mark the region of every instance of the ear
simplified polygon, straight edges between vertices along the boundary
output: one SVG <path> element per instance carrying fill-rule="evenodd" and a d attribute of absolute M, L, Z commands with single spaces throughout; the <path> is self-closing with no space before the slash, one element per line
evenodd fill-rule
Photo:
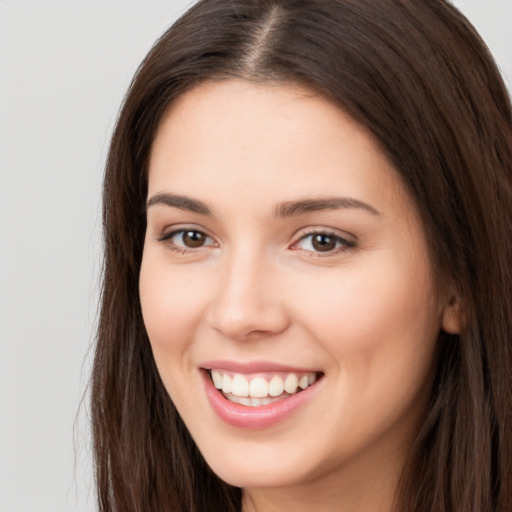
<path fill-rule="evenodd" d="M 444 310 L 442 318 L 442 329 L 446 332 L 450 334 L 460 334 L 461 331 L 464 325 L 463 310 L 462 306 L 461 301 L 458 295 L 453 295 L 449 300 Z"/>

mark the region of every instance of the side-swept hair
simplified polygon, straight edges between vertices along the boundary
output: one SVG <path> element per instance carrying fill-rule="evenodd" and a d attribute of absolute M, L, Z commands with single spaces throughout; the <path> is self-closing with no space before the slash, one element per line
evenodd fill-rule
<path fill-rule="evenodd" d="M 438 341 L 438 366 L 426 420 L 416 439 L 397 493 L 397 508 L 405 512 L 511 512 L 512 502 L 512 114 L 509 96 L 489 52 L 469 22 L 445 0 L 201 0 L 179 19 L 157 42 L 139 68 L 120 111 L 106 167 L 103 209 L 105 254 L 101 310 L 92 380 L 92 413 L 97 490 L 100 512 L 214 511 L 231 512 L 240 511 L 241 491 L 222 482 L 207 466 L 183 424 L 158 375 L 141 315 L 138 284 L 146 223 L 147 167 L 153 139 L 163 113 L 176 98 L 202 81 L 238 77 L 259 82 L 299 83 L 313 88 L 370 130 L 397 170 L 416 203 L 426 233 L 437 282 L 452 289 L 463 303 L 464 328 L 459 336 L 441 334 Z"/>

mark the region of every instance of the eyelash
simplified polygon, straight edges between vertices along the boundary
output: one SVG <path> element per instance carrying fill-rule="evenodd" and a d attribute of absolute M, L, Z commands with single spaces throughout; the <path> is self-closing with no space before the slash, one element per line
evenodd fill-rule
<path fill-rule="evenodd" d="M 303 242 L 309 238 L 311 240 L 310 244 L 313 245 L 313 237 L 318 236 L 327 237 L 325 238 L 333 239 L 335 243 L 334 249 L 323 252 L 322 251 L 308 250 L 303 250 L 308 253 L 310 257 L 326 257 L 336 255 L 356 247 L 356 242 L 347 239 L 329 230 L 322 230 L 318 230 L 310 231 L 303 234 L 297 241 L 292 244 L 292 248 Z"/>
<path fill-rule="evenodd" d="M 171 242 L 167 244 L 167 245 L 170 250 L 177 253 L 182 254 L 186 254 L 196 252 L 204 247 L 204 244 L 196 248 L 188 248 L 184 246 L 179 246 L 172 242 L 172 238 L 173 238 L 177 235 L 181 234 L 182 236 L 187 233 L 193 233 L 203 235 L 207 239 L 213 240 L 207 235 L 202 231 L 198 229 L 192 228 L 180 228 L 167 233 L 164 233 L 156 239 L 160 242 Z"/>
<path fill-rule="evenodd" d="M 326 251 L 304 250 L 311 257 L 325 257 L 334 255 L 354 248 L 357 246 L 356 242 L 344 238 L 329 230 L 313 230 L 305 233 L 295 242 L 291 246 L 292 249 L 309 238 L 320 236 L 326 237 L 334 240 L 335 244 L 334 249 Z M 182 236 L 187 233 L 191 233 L 198 234 L 206 239 L 213 240 L 212 238 L 202 231 L 194 228 L 181 228 L 161 235 L 156 240 L 160 242 L 169 242 L 176 236 L 181 234 Z M 195 248 L 180 246 L 175 243 L 170 242 L 167 245 L 170 250 L 179 254 L 187 254 L 196 252 L 214 244 L 202 245 Z M 315 242 L 311 241 L 311 245 Z"/>

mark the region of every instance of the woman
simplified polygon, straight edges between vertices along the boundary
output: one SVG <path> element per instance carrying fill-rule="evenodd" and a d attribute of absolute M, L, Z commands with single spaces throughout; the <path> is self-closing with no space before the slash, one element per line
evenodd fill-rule
<path fill-rule="evenodd" d="M 138 70 L 119 116 L 107 165 L 104 194 L 105 264 L 103 298 L 92 386 L 93 422 L 99 503 L 101 511 L 240 511 L 309 510 L 505 512 L 512 509 L 511 346 L 512 114 L 506 90 L 488 52 L 468 22 L 446 1 L 370 0 L 329 1 L 211 0 L 197 2 L 156 44 Z"/>

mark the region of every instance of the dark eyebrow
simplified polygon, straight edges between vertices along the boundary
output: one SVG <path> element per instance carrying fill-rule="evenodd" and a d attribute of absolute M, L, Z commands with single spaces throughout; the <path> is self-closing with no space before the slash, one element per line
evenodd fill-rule
<path fill-rule="evenodd" d="M 346 208 L 352 208 L 363 209 L 374 215 L 380 215 L 378 211 L 368 204 L 353 198 L 335 197 L 333 198 L 311 199 L 304 199 L 284 202 L 277 205 L 274 211 L 274 215 L 279 218 L 294 216 L 316 211 L 341 209 Z M 212 215 L 210 208 L 202 201 L 185 196 L 166 193 L 158 193 L 151 197 L 146 204 L 146 208 L 156 204 L 162 204 L 180 209 L 194 212 L 200 214 L 210 216 Z"/>
<path fill-rule="evenodd" d="M 333 198 L 304 199 L 293 201 L 289 201 L 281 203 L 275 208 L 274 215 L 277 217 L 288 217 L 317 211 L 328 210 L 333 210 L 351 208 L 361 209 L 365 210 L 373 215 L 381 215 L 378 211 L 370 205 L 356 199 L 341 197 L 331 197 Z"/>
<path fill-rule="evenodd" d="M 162 204 L 184 210 L 192 211 L 192 212 L 204 215 L 211 216 L 212 213 L 209 207 L 201 201 L 185 196 L 166 193 L 158 193 L 151 197 L 147 202 L 146 209 L 156 204 Z"/>

